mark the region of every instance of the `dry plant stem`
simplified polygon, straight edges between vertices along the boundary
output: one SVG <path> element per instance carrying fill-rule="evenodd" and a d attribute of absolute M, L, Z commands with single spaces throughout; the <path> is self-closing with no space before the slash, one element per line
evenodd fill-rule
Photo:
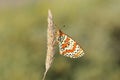
<path fill-rule="evenodd" d="M 55 35 L 55 30 L 53 20 L 52 15 L 50 10 L 48 10 L 48 23 L 47 36 L 47 51 L 46 60 L 45 67 L 46 69 L 44 73 L 43 80 L 45 80 L 45 78 L 46 74 L 50 67 L 53 61 L 55 52 L 55 48 L 54 45 L 55 41 L 55 37 L 54 33 Z"/>

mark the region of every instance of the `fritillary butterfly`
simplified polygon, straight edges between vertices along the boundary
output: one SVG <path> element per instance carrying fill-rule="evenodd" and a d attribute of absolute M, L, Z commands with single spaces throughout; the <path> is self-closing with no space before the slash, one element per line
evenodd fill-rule
<path fill-rule="evenodd" d="M 83 56 L 84 53 L 82 48 L 78 45 L 76 41 L 75 41 L 67 35 L 60 30 L 57 30 L 57 40 L 59 47 L 60 54 L 65 56 L 68 57 L 73 58 L 77 58 Z"/>

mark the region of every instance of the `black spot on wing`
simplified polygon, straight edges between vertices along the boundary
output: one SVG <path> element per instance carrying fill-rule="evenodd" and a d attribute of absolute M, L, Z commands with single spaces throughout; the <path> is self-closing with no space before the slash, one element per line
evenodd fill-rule
<path fill-rule="evenodd" d="M 65 36 L 59 36 L 58 41 L 62 43 L 65 38 Z"/>

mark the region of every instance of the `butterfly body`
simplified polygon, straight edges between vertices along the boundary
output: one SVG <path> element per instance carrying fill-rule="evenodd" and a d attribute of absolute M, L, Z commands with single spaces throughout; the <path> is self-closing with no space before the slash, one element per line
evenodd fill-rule
<path fill-rule="evenodd" d="M 75 58 L 81 57 L 84 53 L 82 48 L 78 45 L 76 41 L 75 41 L 70 37 L 66 34 L 64 33 L 60 30 L 58 30 L 57 33 L 57 42 L 58 40 L 60 54 L 66 56 L 66 57 Z"/>

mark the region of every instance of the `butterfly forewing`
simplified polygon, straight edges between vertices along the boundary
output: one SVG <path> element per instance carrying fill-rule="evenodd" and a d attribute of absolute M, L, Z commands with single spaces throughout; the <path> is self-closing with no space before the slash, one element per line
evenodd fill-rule
<path fill-rule="evenodd" d="M 58 32 L 58 38 L 57 39 L 58 41 L 60 54 L 66 56 L 66 57 L 75 58 L 81 57 L 84 53 L 82 48 L 75 42 L 77 41 L 75 41 L 67 35 L 65 34 L 60 30 L 58 30 L 57 34 Z"/>

